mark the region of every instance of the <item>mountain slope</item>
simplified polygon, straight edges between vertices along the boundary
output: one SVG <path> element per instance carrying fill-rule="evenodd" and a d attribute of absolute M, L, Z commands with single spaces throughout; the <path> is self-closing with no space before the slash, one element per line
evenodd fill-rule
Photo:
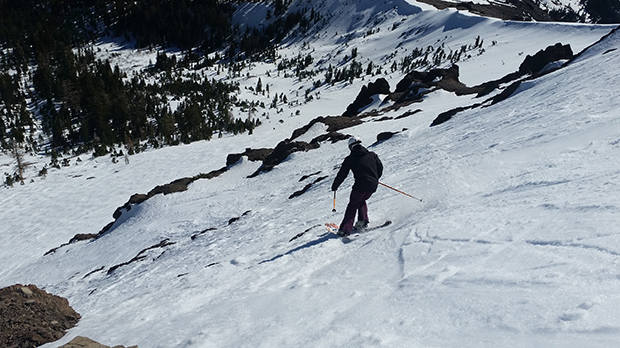
<path fill-rule="evenodd" d="M 388 189 L 381 189 L 368 201 L 372 221 L 394 220 L 391 226 L 362 236 L 347 244 L 325 233 L 321 224 L 328 221 L 339 222 L 348 197 L 348 189 L 337 193 L 337 214 L 332 214 L 331 180 L 347 151 L 345 142 L 322 142 L 319 149 L 294 153 L 271 171 L 248 179 L 261 164 L 244 158 L 215 179 L 194 181 L 185 192 L 155 196 L 124 213 L 111 230 L 96 240 L 74 243 L 43 257 L 44 252 L 67 241 L 76 233 L 95 232 L 109 222 L 114 209 L 134 193 L 146 193 L 156 185 L 221 168 L 228 153 L 240 153 L 246 148 L 272 147 L 317 116 L 341 114 L 367 80 L 321 87 L 314 100 L 303 104 L 303 93 L 313 82 L 266 75 L 273 65 L 258 64 L 239 80 L 242 87 L 256 86 L 257 77 L 299 102 L 268 118 L 254 133 L 132 155 L 129 165 L 95 157 L 51 173 L 45 180 L 3 191 L 1 243 L 12 247 L 2 252 L 1 283 L 34 283 L 68 299 L 83 319 L 59 344 L 81 334 L 109 344 L 137 344 L 141 347 L 369 346 L 508 347 L 555 346 L 578 347 L 609 346 L 618 341 L 618 277 L 614 267 L 620 250 L 615 224 L 620 202 L 616 194 L 620 178 L 615 158 L 620 145 L 617 74 L 620 38 L 617 31 L 559 71 L 523 83 L 513 96 L 494 106 L 461 112 L 443 125 L 428 127 L 438 113 L 477 101 L 437 89 L 418 103 L 366 119 L 364 123 L 340 132 L 359 135 L 381 158 L 387 170 L 381 181 L 424 199 L 422 204 Z M 498 44 L 487 43 L 486 52 L 459 63 L 463 81 L 471 86 L 516 71 L 523 57 L 558 41 L 572 43 L 576 52 L 593 43 L 612 27 L 504 22 L 473 17 L 449 11 L 425 11 L 407 18 L 394 16 L 386 25 L 402 22 L 390 35 L 383 29 L 373 37 L 356 36 L 351 42 L 362 58 L 379 59 L 395 51 L 428 46 L 449 36 L 447 43 L 457 47 L 484 33 Z M 340 61 L 351 45 L 339 56 L 328 55 L 342 42 L 331 33 L 313 41 L 316 68 Z M 309 141 L 327 130 L 319 122 L 298 140 Z M 287 198 L 321 176 L 328 176 L 297 198 Z M 373 146 L 378 134 L 387 130 L 398 134 Z M 303 43 L 293 43 L 281 52 L 295 56 Z M 396 72 L 386 76 L 392 86 L 403 76 Z M 397 117 L 419 109 L 423 110 L 405 118 Z"/>
<path fill-rule="evenodd" d="M 489 1 L 485 0 L 463 1 L 423 0 L 422 2 L 427 3 L 439 9 L 450 7 L 469 11 L 484 16 L 510 20 L 539 21 L 553 21 L 595 23 L 618 23 L 620 19 L 620 7 L 612 1 L 586 0 L 509 0 Z"/>

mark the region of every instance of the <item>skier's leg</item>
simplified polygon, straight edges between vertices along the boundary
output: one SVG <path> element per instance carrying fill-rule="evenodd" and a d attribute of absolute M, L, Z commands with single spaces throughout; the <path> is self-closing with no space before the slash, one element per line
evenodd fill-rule
<path fill-rule="evenodd" d="M 364 193 L 351 190 L 350 198 L 343 220 L 340 225 L 340 231 L 351 232 L 354 224 L 356 214 L 360 208 L 365 202 L 363 196 L 364 198 Z"/>
<path fill-rule="evenodd" d="M 367 222 L 369 221 L 368 214 L 368 210 L 366 200 L 370 198 L 372 194 L 373 193 L 364 193 L 362 197 L 363 201 L 358 209 L 358 221 L 363 221 Z"/>
<path fill-rule="evenodd" d="M 368 225 L 369 221 L 368 214 L 368 209 L 366 201 L 373 194 L 371 193 L 364 193 L 362 197 L 363 200 L 358 209 L 358 219 L 353 228 L 355 230 L 361 230 L 365 229 Z"/>

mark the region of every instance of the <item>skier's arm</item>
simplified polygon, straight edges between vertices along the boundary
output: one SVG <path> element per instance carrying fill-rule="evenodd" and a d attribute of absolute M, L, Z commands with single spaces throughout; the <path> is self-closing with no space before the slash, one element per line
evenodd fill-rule
<path fill-rule="evenodd" d="M 350 165 L 346 159 L 345 160 L 336 176 L 332 185 L 332 191 L 336 191 L 338 188 L 346 178 L 347 177 L 350 170 Z"/>

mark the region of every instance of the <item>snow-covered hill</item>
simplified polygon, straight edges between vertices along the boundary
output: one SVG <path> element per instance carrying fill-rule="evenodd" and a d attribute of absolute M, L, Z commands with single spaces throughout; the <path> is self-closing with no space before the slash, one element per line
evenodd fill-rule
<path fill-rule="evenodd" d="M 443 9 L 449 7 L 468 11 L 485 16 L 509 20 L 540 21 L 551 21 L 597 23 L 617 23 L 618 19 L 618 7 L 610 3 L 604 3 L 599 1 L 585 0 L 480 0 L 469 1 L 449 0 L 422 0 L 422 2 L 429 4 L 439 9 Z"/>
<path fill-rule="evenodd" d="M 274 93 L 284 93 L 291 101 L 280 112 L 262 115 L 263 124 L 252 133 L 148 151 L 114 164 L 109 157 L 71 159 L 71 166 L 49 172 L 46 178 L 2 190 L 0 216 L 0 286 L 29 282 L 67 299 L 83 318 L 62 340 L 45 346 L 55 347 L 80 334 L 111 345 L 120 344 L 147 347 L 263 347 L 288 346 L 337 347 L 612 347 L 620 338 L 618 255 L 620 251 L 618 228 L 620 169 L 616 160 L 620 150 L 619 93 L 620 36 L 617 32 L 593 46 L 566 67 L 539 78 L 523 82 L 513 96 L 496 105 L 464 111 L 440 126 L 428 127 L 439 113 L 478 102 L 472 95 L 458 96 L 438 89 L 419 103 L 385 112 L 341 133 L 359 135 L 385 165 L 384 183 L 423 199 L 422 203 L 382 187 L 369 201 L 371 222 L 394 221 L 391 226 L 362 235 L 347 244 L 324 231 L 323 222 L 340 222 L 349 195 L 350 177 L 337 194 L 337 213 L 332 213 L 331 181 L 347 150 L 345 142 L 322 142 L 319 149 L 294 153 L 271 171 L 248 179 L 261 165 L 244 157 L 217 178 L 195 180 L 185 192 L 155 196 L 125 212 L 110 230 L 97 239 L 70 244 L 44 256 L 79 233 L 96 233 L 113 220 L 112 213 L 135 193 L 146 193 L 156 186 L 222 168 L 229 153 L 241 153 L 247 148 L 272 148 L 317 116 L 340 115 L 365 84 L 383 76 L 393 88 L 403 75 L 387 68 L 419 47 L 462 47 L 482 37 L 484 49 L 459 62 L 461 81 L 470 86 L 499 78 L 517 70 L 524 57 L 557 42 L 570 43 L 575 53 L 595 43 L 614 28 L 606 26 L 506 22 L 478 17 L 451 10 L 436 11 L 418 4 L 326 1 L 334 18 L 309 38 L 288 41 L 278 52 L 289 58 L 312 51 L 314 70 L 347 63 L 344 57 L 357 47 L 358 61 L 383 63 L 384 74 L 312 89 L 314 81 L 278 76 L 275 64 L 255 64 L 238 77 L 244 97 L 268 102 L 274 97 L 251 93 L 259 78 Z M 319 122 L 297 141 L 309 141 L 327 130 Z M 262 11 L 259 4 L 250 4 L 238 13 L 240 21 Z M 111 58 L 120 63 L 137 53 L 119 50 Z M 290 199 L 291 194 L 326 175 L 301 196 Z M 373 145 L 379 132 L 398 133 L 388 140 Z M 148 64 L 148 55 L 142 51 L 131 67 Z M 213 67 L 204 71 L 211 78 L 219 76 Z M 114 43 L 100 43 L 104 55 Z M 38 167 L 49 160 L 30 158 Z M 2 155 L 0 164 L 9 166 L 10 158 Z"/>

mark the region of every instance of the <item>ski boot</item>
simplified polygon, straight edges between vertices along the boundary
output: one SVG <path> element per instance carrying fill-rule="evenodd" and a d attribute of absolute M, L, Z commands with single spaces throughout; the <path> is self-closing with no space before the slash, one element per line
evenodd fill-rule
<path fill-rule="evenodd" d="M 347 237 L 352 233 L 350 232 L 349 232 L 342 230 L 339 229 L 337 233 L 338 236 L 343 237 Z"/>
<path fill-rule="evenodd" d="M 356 222 L 353 228 L 353 231 L 360 232 L 365 230 L 368 225 L 368 221 L 360 220 Z"/>

